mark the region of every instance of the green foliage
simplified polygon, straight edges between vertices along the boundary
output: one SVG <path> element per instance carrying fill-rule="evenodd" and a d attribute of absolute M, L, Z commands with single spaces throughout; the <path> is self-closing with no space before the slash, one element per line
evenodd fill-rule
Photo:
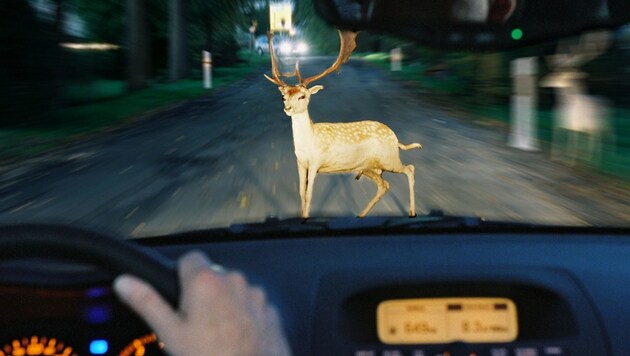
<path fill-rule="evenodd" d="M 179 102 L 207 94 L 208 90 L 202 88 L 201 73 L 195 72 L 195 79 L 184 80 L 174 83 L 165 83 L 155 84 L 147 89 L 131 92 L 127 92 L 125 82 L 106 80 L 76 83 L 67 86 L 65 92 L 67 102 L 73 105 L 53 112 L 54 120 L 38 121 L 24 127 L 4 128 L 0 127 L 0 160 L 14 159 L 47 151 L 64 144 L 108 129 L 129 121 L 148 112 Z M 268 66 L 269 59 L 265 56 L 261 57 L 256 55 L 248 58 L 249 53 L 241 52 L 242 60 L 235 66 L 223 68 L 215 68 L 213 72 L 213 89 L 220 88 L 253 73 L 262 65 Z"/>
<path fill-rule="evenodd" d="M 121 80 L 94 80 L 96 81 L 81 82 L 77 82 L 70 84 L 65 87 L 64 95 L 69 106 L 79 105 L 80 104 L 91 103 L 113 99 L 127 94 L 127 88 L 125 82 Z"/>
<path fill-rule="evenodd" d="M 85 25 L 87 33 L 87 39 L 97 42 L 104 42 L 108 43 L 121 44 L 125 42 L 125 28 L 124 24 L 125 14 L 125 0 L 102 0 L 98 1 L 90 0 L 64 0 L 64 6 L 70 11 L 77 14 L 83 21 Z"/>

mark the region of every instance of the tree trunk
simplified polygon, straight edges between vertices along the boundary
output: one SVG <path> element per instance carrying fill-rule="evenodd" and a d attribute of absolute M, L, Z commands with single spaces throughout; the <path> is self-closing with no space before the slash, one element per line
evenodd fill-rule
<path fill-rule="evenodd" d="M 129 89 L 134 90 L 146 88 L 150 77 L 149 41 L 147 25 L 147 11 L 146 0 L 126 0 L 126 6 L 128 35 L 127 48 L 127 80 Z"/>
<path fill-rule="evenodd" d="M 188 72 L 187 53 L 187 0 L 169 0 L 169 76 L 172 81 L 176 81 L 185 78 Z"/>

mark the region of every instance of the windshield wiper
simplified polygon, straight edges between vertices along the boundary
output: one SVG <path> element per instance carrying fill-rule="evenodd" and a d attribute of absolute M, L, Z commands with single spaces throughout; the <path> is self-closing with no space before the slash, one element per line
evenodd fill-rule
<path fill-rule="evenodd" d="M 533 224 L 487 221 L 481 217 L 467 216 L 452 216 L 446 215 L 440 210 L 432 210 L 428 215 L 419 215 L 415 218 L 401 217 L 385 217 L 381 216 L 360 218 L 353 217 L 309 218 L 306 222 L 300 218 L 279 219 L 271 216 L 261 223 L 234 224 L 225 229 L 232 234 L 254 234 L 283 232 L 288 233 L 299 233 L 330 232 L 343 233 L 367 231 L 372 232 L 395 232 L 429 229 L 448 229 L 457 228 L 464 229 L 495 226 L 508 227 L 529 227 Z"/>
<path fill-rule="evenodd" d="M 414 218 L 402 217 L 385 217 L 381 216 L 360 218 L 352 217 L 310 218 L 306 221 L 300 218 L 279 219 L 275 217 L 269 217 L 263 222 L 234 224 L 224 228 L 198 230 L 137 239 L 143 244 L 150 245 L 189 243 L 223 242 L 245 240 L 257 240 L 307 238 L 312 237 L 325 238 L 384 235 L 392 236 L 436 234 L 517 233 L 543 233 L 566 234 L 577 233 L 582 234 L 595 231 L 600 233 L 627 234 L 628 228 L 618 228 L 584 227 L 487 220 L 481 217 L 469 216 L 452 216 L 444 214 L 441 210 L 432 210 L 428 215 L 420 215 Z"/>

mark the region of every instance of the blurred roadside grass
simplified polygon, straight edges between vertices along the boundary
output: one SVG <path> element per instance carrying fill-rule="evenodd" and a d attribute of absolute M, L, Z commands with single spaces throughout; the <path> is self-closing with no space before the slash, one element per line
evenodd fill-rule
<path fill-rule="evenodd" d="M 438 78 L 425 75 L 426 68 L 421 65 L 407 63 L 403 66 L 401 71 L 390 72 L 390 57 L 388 53 L 357 54 L 357 56 L 367 61 L 386 71 L 396 79 L 411 84 L 431 103 L 451 113 L 455 116 L 488 126 L 498 127 L 508 133 L 511 113 L 508 103 L 496 104 L 478 103 L 473 95 L 461 96 L 461 87 L 466 84 L 465 80 L 456 77 Z M 622 179 L 626 182 L 630 182 L 630 109 L 617 107 L 610 110 L 608 120 L 611 124 L 614 137 L 609 131 L 602 134 L 602 156 L 600 162 L 593 162 L 583 158 L 578 160 L 578 164 L 589 167 Z M 551 109 L 543 107 L 537 110 L 538 139 L 541 147 L 545 153 L 550 151 L 553 134 L 553 113 Z M 587 152 L 588 139 L 584 134 L 578 137 L 579 149 L 583 152 Z M 566 132 L 560 132 L 558 141 L 562 150 L 567 141 Z"/>
<path fill-rule="evenodd" d="M 203 89 L 200 70 L 192 70 L 191 78 L 171 83 L 153 83 L 149 88 L 128 93 L 125 81 L 107 80 L 99 80 L 68 85 L 65 89 L 67 106 L 57 111 L 50 124 L 10 129 L 0 129 L 0 162 L 8 160 L 18 160 L 25 157 L 42 153 L 124 124 L 151 112 L 157 111 L 183 101 L 210 94 L 213 90 L 230 84 L 250 75 L 269 61 L 268 56 L 251 55 L 246 51 L 241 51 L 238 56 L 242 59 L 235 66 L 213 68 L 213 89 Z"/>

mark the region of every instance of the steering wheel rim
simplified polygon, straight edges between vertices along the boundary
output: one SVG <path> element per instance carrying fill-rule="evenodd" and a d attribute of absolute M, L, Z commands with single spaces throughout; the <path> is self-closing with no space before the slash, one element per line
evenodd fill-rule
<path fill-rule="evenodd" d="M 164 256 L 156 252 L 124 240 L 81 228 L 56 225 L 27 225 L 16 225 L 0 226 L 0 259 L 13 259 L 35 257 L 61 259 L 86 263 L 102 268 L 115 274 L 130 274 L 145 280 L 155 288 L 173 307 L 177 307 L 179 296 L 179 281 L 174 263 Z"/>

